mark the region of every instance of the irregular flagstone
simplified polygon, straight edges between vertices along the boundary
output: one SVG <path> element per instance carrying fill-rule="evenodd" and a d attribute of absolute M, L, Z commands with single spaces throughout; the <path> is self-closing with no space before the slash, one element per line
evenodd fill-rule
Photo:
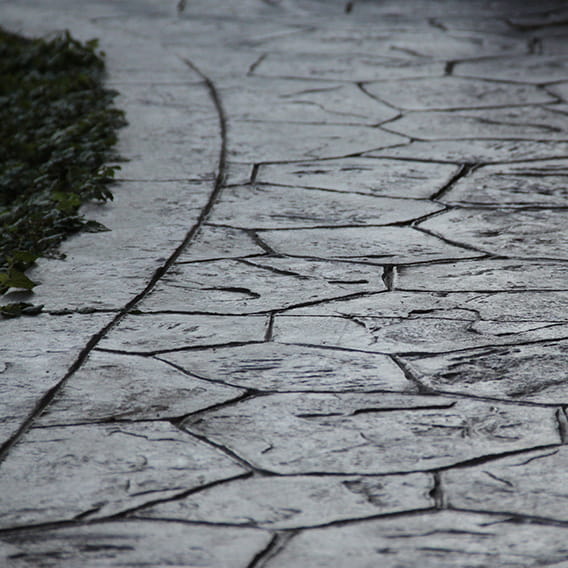
<path fill-rule="evenodd" d="M 379 197 L 325 190 L 255 184 L 226 188 L 209 221 L 214 224 L 227 225 L 244 228 L 298 228 L 320 226 L 383 225 L 409 221 L 442 210 L 443 206 L 431 202 L 411 199 L 402 200 L 385 197 Z"/>
<path fill-rule="evenodd" d="M 243 314 L 280 309 L 303 303 L 323 300 L 358 293 L 384 290 L 385 286 L 381 278 L 382 270 L 373 266 L 285 258 L 254 260 L 246 263 L 232 260 L 223 260 L 204 263 L 181 264 L 161 281 L 140 305 L 144 309 L 184 311 L 196 310 L 220 314 Z"/>
<path fill-rule="evenodd" d="M 271 53 L 261 61 L 254 71 L 255 75 L 267 77 L 320 79 L 358 82 L 367 81 L 416 77 L 430 77 L 443 74 L 443 62 L 414 61 L 399 57 L 349 55 L 301 53 L 287 54 Z"/>
<path fill-rule="evenodd" d="M 329 160 L 295 163 L 262 164 L 258 169 L 256 178 L 259 182 L 348 191 L 382 196 L 408 198 L 428 198 L 446 185 L 459 169 L 455 166 L 446 164 L 417 162 L 383 159 L 355 158 L 341 158 Z"/>
<path fill-rule="evenodd" d="M 515 81 L 538 84 L 568 79 L 568 62 L 564 56 L 531 55 L 530 57 L 496 57 L 458 63 L 454 71 L 455 75 L 462 76 Z"/>
<path fill-rule="evenodd" d="M 367 154 L 368 156 L 401 158 L 406 159 L 419 159 L 435 161 L 443 161 L 476 163 L 480 162 L 490 163 L 508 160 L 545 159 L 568 157 L 568 142 L 562 141 L 536 140 L 500 140 L 450 139 L 452 140 L 413 141 L 405 145 L 400 145 Z"/>
<path fill-rule="evenodd" d="M 411 114 L 407 114 L 389 123 L 387 130 L 414 138 L 425 140 L 432 140 L 448 138 L 473 139 L 480 138 L 565 140 L 568 126 L 568 117 L 549 108 L 533 106 L 519 106 L 507 108 L 474 110 L 415 112 Z"/>
<path fill-rule="evenodd" d="M 0 321 L 2 333 L 2 344 L 0 348 L 0 435 L 0 443 L 3 443 L 13 435 L 35 408 L 40 399 L 64 377 L 90 338 L 112 320 L 113 314 L 72 314 L 65 316 L 50 316 L 45 313 L 34 317 L 24 317 Z"/>
<path fill-rule="evenodd" d="M 477 396 L 483 396 L 551 404 L 568 403 L 568 386 L 566 364 L 568 357 L 568 340 L 522 345 L 496 346 L 456 353 L 444 354 L 432 357 L 410 357 L 406 360 L 420 382 L 437 391 Z M 568 337 L 568 332 L 563 325 L 564 337 Z"/>
<path fill-rule="evenodd" d="M 56 566 L 60 568 L 75 568 L 79 566 L 86 568 L 138 566 L 196 566 L 214 568 L 228 567 L 247 568 L 255 556 L 268 545 L 271 536 L 268 532 L 256 529 L 189 525 L 181 523 L 153 521 L 126 521 L 99 523 L 90 525 L 5 533 L 0 536 L 0 561 L 6 566 L 21 568 L 32 568 L 40 566 Z"/>
<path fill-rule="evenodd" d="M 298 393 L 256 397 L 225 408 L 193 416 L 183 423 L 184 428 L 229 448 L 257 467 L 282 474 L 331 473 L 360 474 L 407 472 L 439 468 L 483 456 L 551 444 L 560 443 L 554 409 L 521 407 L 476 401 L 412 395 L 363 393 L 357 394 L 314 394 Z"/>
<path fill-rule="evenodd" d="M 399 264 L 447 259 L 480 257 L 480 253 L 446 243 L 442 240 L 408 227 L 396 227 L 327 228 L 284 230 L 267 230 L 259 232 L 260 238 L 279 254 L 297 255 L 299 250 L 302 255 L 313 257 L 333 259 L 351 259 L 379 263 Z"/>
<path fill-rule="evenodd" d="M 531 85 L 511 84 L 454 77 L 439 77 L 393 81 L 382 81 L 374 83 L 367 83 L 364 87 L 366 91 L 380 100 L 401 109 L 414 110 L 477 108 L 553 102 L 555 99 L 543 90 Z"/>
<path fill-rule="evenodd" d="M 489 260 L 465 261 L 457 263 L 448 263 L 409 267 L 401 267 L 398 272 L 398 288 L 402 290 L 419 290 L 456 292 L 460 291 L 467 292 L 478 291 L 482 292 L 501 291 L 557 290 L 562 291 L 568 290 L 568 266 L 564 263 L 550 261 L 512 260 L 491 259 Z"/>
<path fill-rule="evenodd" d="M 479 510 L 495 511 L 542 517 L 568 522 L 568 489 L 567 491 L 568 451 L 564 445 L 556 449 L 542 450 L 503 458 L 480 465 L 461 469 L 457 468 L 443 473 L 443 483 L 445 498 L 452 507 Z"/>
<path fill-rule="evenodd" d="M 256 121 L 355 124 L 375 125 L 395 117 L 399 113 L 391 107 L 366 95 L 355 84 L 325 83 L 314 85 L 314 81 L 268 79 L 264 78 L 248 77 L 244 80 L 240 76 L 233 86 L 227 86 L 224 81 L 221 93 L 226 109 L 230 109 L 232 119 Z"/>
<path fill-rule="evenodd" d="M 234 316 L 197 315 L 183 314 L 139 314 L 126 317 L 105 337 L 97 345 L 102 348 L 135 352 L 146 352 L 165 351 L 188 347 L 199 347 L 236 342 L 261 341 L 264 337 L 266 330 L 267 320 L 266 316 L 251 316 L 246 318 Z"/>
<path fill-rule="evenodd" d="M 346 352 L 298 346 L 269 343 L 261 343 L 252 345 L 187 352 L 175 352 L 163 355 L 159 358 L 175 363 L 191 373 L 201 377 L 218 380 L 230 385 L 267 391 L 371 391 L 382 390 L 411 392 L 416 389 L 405 377 L 400 368 L 388 357 L 378 354 Z"/>
<path fill-rule="evenodd" d="M 0 496 L 0 526 L 4 528 L 67 520 L 88 513 L 90 518 L 106 517 L 160 498 L 166 498 L 220 479 L 227 479 L 244 472 L 242 467 L 222 453 L 180 431 L 169 423 L 157 422 L 110 424 L 39 428 L 31 429 L 11 451 L 0 467 L 0 473 L 4 481 L 4 490 Z"/>
<path fill-rule="evenodd" d="M 128 420 L 162 419 L 179 417 L 238 397 L 243 391 L 239 389 L 203 381 L 187 375 L 157 360 L 150 358 L 93 351 L 85 363 L 56 396 L 36 422 L 40 425 L 54 425 L 101 421 L 113 419 Z"/>
<path fill-rule="evenodd" d="M 251 235 L 242 230 L 225 227 L 217 227 L 209 225 L 203 225 L 188 247 L 182 252 L 178 258 L 178 262 L 184 262 L 230 258 L 235 258 L 254 255 L 264 254 L 266 250 L 259 246 Z"/>
<path fill-rule="evenodd" d="M 286 316 L 312 316 L 387 317 L 424 319 L 428 318 L 472 320 L 491 320 L 495 322 L 568 322 L 568 292 L 548 292 L 544 291 L 522 292 L 494 292 L 490 293 L 466 292 L 451 293 L 447 292 L 407 292 L 391 291 L 345 300 L 335 300 L 321 304 L 292 309 L 285 312 Z"/>
<path fill-rule="evenodd" d="M 455 209 L 420 223 L 421 227 L 450 240 L 479 248 L 496 255 L 532 258 L 550 258 L 568 260 L 568 212 L 564 210 L 545 209 L 533 210 L 519 210 Z"/>
<path fill-rule="evenodd" d="M 474 204 L 498 206 L 507 205 L 540 205 L 552 207 L 568 206 L 568 162 L 564 160 L 548 160 L 524 162 L 504 165 L 486 166 L 478 169 L 467 176 L 458 180 L 440 200 L 446 203 Z"/>
<path fill-rule="evenodd" d="M 433 480 L 428 474 L 418 474 L 387 476 L 378 478 L 329 476 L 268 477 L 241 479 L 204 490 L 182 499 L 156 505 L 139 511 L 136 516 L 236 524 L 251 524 L 265 528 L 284 529 L 323 525 L 328 523 L 377 515 L 429 508 L 434 505 L 430 492 L 433 488 Z"/>
<path fill-rule="evenodd" d="M 565 568 L 567 531 L 566 527 L 537 524 L 524 524 L 505 516 L 473 514 L 450 511 L 441 512 L 368 521 L 341 526 L 317 529 L 297 535 L 282 551 L 267 562 L 267 568 L 287 568 L 291 566 L 301 566 L 307 568 L 323 568 L 327 566 L 348 566 L 352 568 L 368 568 L 379 565 L 383 568 L 409 568 L 417 565 L 423 568 L 450 568 L 461 566 L 472 568 L 485 568 L 489 566 L 513 566 L 521 568 L 536 568 L 539 564 Z"/>
<path fill-rule="evenodd" d="M 229 121 L 228 138 L 228 155 L 231 160 L 249 163 L 318 159 L 357 154 L 406 142 L 407 137 L 384 130 L 377 127 L 328 123 L 316 124 L 276 122 L 251 122 L 235 120 Z"/>
<path fill-rule="evenodd" d="M 276 342 L 341 348 L 383 353 L 437 353 L 477 347 L 561 338 L 568 337 L 568 323 L 561 325 L 552 325 L 547 322 L 522 322 L 476 321 L 458 313 L 448 318 L 440 317 L 384 318 L 376 317 L 292 316 L 285 315 L 276 317 L 273 330 L 273 338 Z"/>

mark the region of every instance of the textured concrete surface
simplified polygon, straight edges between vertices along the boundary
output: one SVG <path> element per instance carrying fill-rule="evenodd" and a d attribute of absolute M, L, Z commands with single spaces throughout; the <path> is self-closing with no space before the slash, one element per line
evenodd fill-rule
<path fill-rule="evenodd" d="M 68 28 L 79 39 L 98 37 L 108 59 L 109 80 L 130 123 L 119 135 L 123 162 L 113 204 L 85 207 L 85 213 L 109 226 L 111 232 L 73 237 L 62 246 L 67 260 L 42 260 L 32 276 L 50 286 L 38 286 L 31 299 L 46 306 L 41 316 L 3 321 L 0 345 L 0 565 L 10 568 L 140 567 L 291 568 L 568 567 L 568 416 L 568 12 L 563 1 L 415 0 L 167 0 L 82 0 L 0 0 L 0 24 L 31 36 Z"/>

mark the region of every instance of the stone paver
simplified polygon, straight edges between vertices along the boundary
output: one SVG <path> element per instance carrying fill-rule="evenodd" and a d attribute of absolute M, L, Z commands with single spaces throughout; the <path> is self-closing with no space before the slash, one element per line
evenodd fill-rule
<path fill-rule="evenodd" d="M 41 316 L 1 321 L 0 564 L 8 568 L 144 566 L 396 568 L 568 566 L 568 525 L 566 483 L 568 428 L 568 257 L 566 219 L 568 168 L 568 13 L 562 1 L 510 2 L 255 0 L 123 1 L 0 0 L 2 26 L 34 36 L 66 28 L 83 41 L 96 37 L 107 54 L 108 78 L 130 123 L 120 134 L 121 166 L 112 204 L 85 207 L 85 213 L 112 230 L 74 236 L 61 247 L 66 259 L 41 259 L 31 276 L 42 283 L 31 296 L 14 289 L 7 298 L 46 304 Z"/>

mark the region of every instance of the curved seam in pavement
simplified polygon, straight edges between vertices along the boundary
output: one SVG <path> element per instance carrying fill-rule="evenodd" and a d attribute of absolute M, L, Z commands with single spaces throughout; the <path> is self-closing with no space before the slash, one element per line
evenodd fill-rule
<path fill-rule="evenodd" d="M 218 116 L 221 142 L 215 184 L 208 200 L 194 225 L 190 228 L 182 242 L 167 259 L 162 266 L 157 269 L 144 289 L 122 307 L 113 319 L 91 337 L 60 381 L 43 395 L 34 408 L 15 433 L 5 442 L 0 447 L 0 464 L 4 461 L 10 450 L 30 428 L 37 417 L 47 408 L 54 398 L 67 382 L 83 364 L 90 353 L 106 335 L 110 331 L 142 300 L 147 296 L 175 262 L 191 241 L 201 227 L 205 223 L 223 188 L 225 177 L 227 146 L 227 126 L 226 116 L 217 89 L 212 81 L 200 69 L 187 59 L 181 59 L 187 66 L 201 77 L 208 91 Z"/>

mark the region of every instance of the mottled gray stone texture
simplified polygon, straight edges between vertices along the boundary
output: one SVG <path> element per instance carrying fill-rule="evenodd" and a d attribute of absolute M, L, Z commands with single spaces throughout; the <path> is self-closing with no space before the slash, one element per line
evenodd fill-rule
<path fill-rule="evenodd" d="M 113 2 L 58 0 L 0 0 L 1 26 L 28 35 L 46 35 L 65 28 L 82 41 L 97 37 L 107 57 L 108 79 L 130 124 L 120 132 L 118 149 L 123 157 L 112 204 L 85 206 L 85 214 L 109 227 L 108 233 L 75 235 L 60 248 L 66 258 L 41 259 L 30 275 L 41 283 L 31 295 L 11 289 L 6 298 L 45 304 L 42 315 L 0 321 L 0 566 L 8 568 L 198 567 L 229 568 L 568 568 L 568 9 L 562 0 L 238 0 L 124 0 Z"/>

